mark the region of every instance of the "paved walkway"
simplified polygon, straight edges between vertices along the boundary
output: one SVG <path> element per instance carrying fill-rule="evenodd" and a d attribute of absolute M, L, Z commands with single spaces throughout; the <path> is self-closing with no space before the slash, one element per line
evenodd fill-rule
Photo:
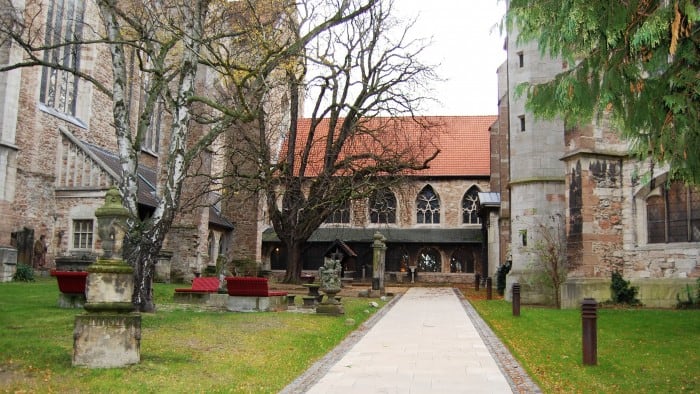
<path fill-rule="evenodd" d="M 462 300 L 449 288 L 411 288 L 395 302 L 381 310 L 369 330 L 358 330 L 355 338 L 351 337 L 334 352 L 318 363 L 283 391 L 283 393 L 488 393 L 539 392 L 538 388 L 533 384 L 467 302 Z"/>

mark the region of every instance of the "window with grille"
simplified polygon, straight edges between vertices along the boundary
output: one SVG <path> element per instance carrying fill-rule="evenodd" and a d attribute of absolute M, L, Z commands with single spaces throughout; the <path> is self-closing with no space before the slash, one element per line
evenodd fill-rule
<path fill-rule="evenodd" d="M 82 37 L 84 6 L 84 0 L 56 0 L 48 3 L 46 28 L 44 43 L 49 49 L 44 51 L 44 62 L 56 64 L 65 69 L 80 69 L 80 43 Z M 59 70 L 54 68 L 44 67 L 42 71 L 40 102 L 62 114 L 76 116 L 76 103 L 78 91 L 78 77 L 65 70 Z"/>
<path fill-rule="evenodd" d="M 396 210 L 397 202 L 394 193 L 387 189 L 375 191 L 369 199 L 369 208 L 370 222 L 375 224 L 382 223 L 396 223 Z"/>
<path fill-rule="evenodd" d="M 89 220 L 73 220 L 73 249 L 93 249 L 93 220 L 87 219 Z"/>
<path fill-rule="evenodd" d="M 462 201 L 462 218 L 464 224 L 479 224 L 480 222 L 479 214 L 478 209 L 478 189 L 473 185 L 464 195 Z"/>
<path fill-rule="evenodd" d="M 440 223 L 440 202 L 438 197 L 431 186 L 428 185 L 422 189 L 418 196 L 416 201 L 417 211 L 417 223 L 422 224 L 435 224 Z"/>
<path fill-rule="evenodd" d="M 325 223 L 331 223 L 329 224 L 338 223 L 350 223 L 350 205 L 349 201 L 345 201 L 341 207 L 337 209 L 330 215 L 326 218 Z"/>
<path fill-rule="evenodd" d="M 697 189 L 689 188 L 681 182 L 673 182 L 667 187 L 662 187 L 661 195 L 656 195 L 648 198 L 646 203 L 647 211 L 647 223 L 648 243 L 685 242 L 695 242 L 700 241 L 700 193 Z"/>

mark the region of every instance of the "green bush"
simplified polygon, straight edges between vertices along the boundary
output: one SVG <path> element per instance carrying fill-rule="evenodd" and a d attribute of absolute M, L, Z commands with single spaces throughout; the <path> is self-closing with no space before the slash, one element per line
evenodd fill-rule
<path fill-rule="evenodd" d="M 677 293 L 677 303 L 676 307 L 679 309 L 700 309 L 700 277 L 697 281 L 697 285 L 695 297 L 693 296 L 691 287 L 688 285 L 686 286 L 687 300 L 684 301 L 680 299 L 680 295 Z"/>
<path fill-rule="evenodd" d="M 630 282 L 623 279 L 622 275 L 615 270 L 612 274 L 611 291 L 612 299 L 612 303 L 619 304 L 637 305 L 641 303 L 636 297 L 638 291 L 638 287 L 630 286 Z"/>
<path fill-rule="evenodd" d="M 499 295 L 504 295 L 505 290 L 506 286 L 506 277 L 511 269 L 512 265 L 512 261 L 507 261 L 506 263 L 498 267 L 496 273 L 497 291 Z"/>
<path fill-rule="evenodd" d="M 31 266 L 24 264 L 20 263 L 17 264 L 17 268 L 13 278 L 14 281 L 31 282 L 35 281 L 33 268 Z"/>
<path fill-rule="evenodd" d="M 259 265 L 255 260 L 249 259 L 233 259 L 232 263 L 234 267 L 234 271 L 237 276 L 250 276 L 254 277 L 258 275 L 258 271 Z"/>

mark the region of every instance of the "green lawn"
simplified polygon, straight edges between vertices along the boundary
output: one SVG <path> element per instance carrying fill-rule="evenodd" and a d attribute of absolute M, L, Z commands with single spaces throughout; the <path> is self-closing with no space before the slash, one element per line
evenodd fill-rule
<path fill-rule="evenodd" d="M 636 393 L 640 392 L 657 393 L 700 392 L 700 310 L 598 309 L 597 327 L 598 347 L 598 366 L 582 366 L 582 331 L 580 310 L 560 310 L 522 306 L 520 318 L 513 317 L 511 304 L 501 300 L 488 301 L 476 300 L 471 303 L 545 392 L 618 393 Z"/>
<path fill-rule="evenodd" d="M 266 393 L 279 391 L 340 342 L 373 312 L 367 302 L 380 300 L 349 298 L 343 300 L 346 316 L 334 317 L 294 313 L 238 313 L 189 310 L 171 302 L 173 289 L 182 285 L 155 285 L 155 296 L 160 309 L 156 314 L 144 314 L 142 320 L 141 363 L 127 368 L 89 370 L 71 367 L 74 317 L 83 310 L 66 310 L 57 307 L 58 289 L 54 278 L 42 278 L 33 283 L 0 283 L 0 392 L 169 392 L 219 392 Z M 348 318 L 355 319 L 355 325 L 345 325 Z"/>

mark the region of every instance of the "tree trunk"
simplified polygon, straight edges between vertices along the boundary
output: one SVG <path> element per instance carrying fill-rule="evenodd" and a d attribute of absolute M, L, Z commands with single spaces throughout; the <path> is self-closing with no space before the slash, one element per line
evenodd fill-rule
<path fill-rule="evenodd" d="M 288 258 L 285 276 L 284 279 L 284 283 L 300 283 L 303 264 L 301 256 L 302 246 L 305 242 L 295 241 L 285 241 L 288 252 Z"/>
<path fill-rule="evenodd" d="M 136 311 L 151 313 L 156 311 L 152 287 L 155 268 L 158 252 L 154 251 L 150 251 L 139 254 L 139 259 L 133 264 L 134 270 L 134 292 L 132 300 L 135 307 Z"/>
<path fill-rule="evenodd" d="M 155 265 L 162 246 L 164 236 L 159 234 L 165 234 L 156 230 L 152 232 L 144 232 L 130 236 L 128 241 L 125 239 L 125 246 L 129 245 L 125 254 L 127 262 L 131 265 L 134 271 L 134 292 L 132 297 L 132 301 L 136 311 L 151 313 L 156 311 L 156 306 L 153 297 L 152 287 L 155 270 Z"/>

